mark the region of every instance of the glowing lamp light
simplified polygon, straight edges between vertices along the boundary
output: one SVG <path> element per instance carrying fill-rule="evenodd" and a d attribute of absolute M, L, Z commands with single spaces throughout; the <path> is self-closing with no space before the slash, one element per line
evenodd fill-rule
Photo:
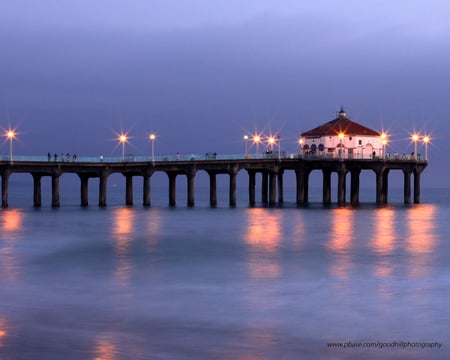
<path fill-rule="evenodd" d="M 13 159 L 12 154 L 12 146 L 13 140 L 16 136 L 16 134 L 14 130 L 10 129 L 8 130 L 7 130 L 5 135 L 8 139 L 10 143 L 9 159 L 11 163 Z"/>
<path fill-rule="evenodd" d="M 411 138 L 414 143 L 414 159 L 418 160 L 417 159 L 417 142 L 419 139 L 419 134 L 415 133 L 413 134 L 412 134 Z"/>
<path fill-rule="evenodd" d="M 245 155 L 247 158 L 248 152 L 248 143 L 249 137 L 248 135 L 244 135 L 243 137 L 245 144 Z"/>
<path fill-rule="evenodd" d="M 345 135 L 343 134 L 345 133 L 341 132 L 338 135 L 338 137 L 340 141 L 339 157 L 342 159 L 343 158 L 342 141 L 343 140 Z"/>
<path fill-rule="evenodd" d="M 259 143 L 261 142 L 261 138 L 260 135 L 257 134 L 253 136 L 253 142 L 256 146 L 256 153 L 258 153 Z"/>
<path fill-rule="evenodd" d="M 154 144 L 156 139 L 156 135 L 153 133 L 152 132 L 149 136 L 149 138 L 151 142 L 151 154 L 152 162 L 156 161 L 155 160 L 154 153 Z"/>
<path fill-rule="evenodd" d="M 430 136 L 426 135 L 423 137 L 423 141 L 425 146 L 425 160 L 428 161 L 428 143 L 429 145 L 431 138 L 430 140 Z"/>
<path fill-rule="evenodd" d="M 8 130 L 6 134 L 6 135 L 10 141 L 11 140 L 14 139 L 16 134 L 15 133 L 13 130 Z"/>
<path fill-rule="evenodd" d="M 119 141 L 122 143 L 128 142 L 126 141 L 128 140 L 127 136 L 122 134 L 122 135 L 119 136 Z"/>
<path fill-rule="evenodd" d="M 128 136 L 125 134 L 123 133 L 118 136 L 118 139 L 122 146 L 122 160 L 124 159 L 125 147 L 125 143 L 128 142 Z"/>

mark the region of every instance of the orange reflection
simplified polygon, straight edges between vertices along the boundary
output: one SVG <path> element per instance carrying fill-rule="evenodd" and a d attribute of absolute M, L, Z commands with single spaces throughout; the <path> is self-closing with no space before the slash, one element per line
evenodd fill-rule
<path fill-rule="evenodd" d="M 239 352 L 233 355 L 233 359 L 238 360 L 256 360 L 269 359 L 269 354 L 277 345 L 277 341 L 273 334 L 273 330 L 266 326 L 252 326 L 244 330 L 244 332 L 239 334 L 239 340 L 237 344 L 232 344 L 232 347 L 237 348 L 244 348 L 245 352 Z M 261 354 L 267 353 L 266 357 Z"/>
<path fill-rule="evenodd" d="M 96 340 L 95 349 L 95 353 L 94 360 L 113 360 L 118 359 L 118 352 L 117 347 L 111 340 L 104 338 L 100 338 Z"/>
<path fill-rule="evenodd" d="M 3 217 L 2 228 L 3 233 L 7 233 L 9 237 L 10 236 L 13 235 L 13 236 L 17 235 L 17 233 L 22 227 L 23 215 L 21 211 L 17 209 L 13 209 L 11 210 L 6 210 L 2 213 Z"/>
<path fill-rule="evenodd" d="M 277 254 L 281 238 L 281 216 L 279 212 L 273 213 L 268 212 L 267 209 L 261 209 L 256 208 L 248 210 L 248 226 L 245 240 L 250 249 L 249 256 L 249 263 L 250 275 L 254 278 L 278 278 L 280 275 L 280 267 L 276 259 Z"/>
<path fill-rule="evenodd" d="M 346 208 L 340 208 L 332 210 L 331 219 L 332 223 L 331 226 L 332 233 L 330 237 L 330 242 L 327 247 L 336 255 L 333 262 L 331 264 L 331 272 L 333 276 L 340 278 L 347 278 L 351 265 L 349 251 L 351 247 L 354 234 L 353 233 L 353 220 L 354 210 Z"/>
<path fill-rule="evenodd" d="M 340 253 L 345 253 L 351 246 L 353 238 L 353 210 L 346 208 L 341 208 L 332 210 L 332 233 L 329 248 L 335 252 Z"/>
<path fill-rule="evenodd" d="M 426 270 L 431 261 L 431 254 L 435 247 L 436 243 L 435 214 L 436 216 L 437 206 L 429 204 L 431 205 L 420 205 L 410 209 L 407 215 L 407 221 L 408 233 L 406 239 L 407 251 L 411 254 L 410 263 L 411 266 L 410 275 L 414 278 L 426 276 Z"/>
<path fill-rule="evenodd" d="M 134 213 L 133 209 L 127 208 L 119 208 L 114 211 L 113 235 L 116 241 L 115 244 L 115 249 L 118 259 L 118 265 L 115 272 L 115 276 L 122 285 L 128 285 L 130 275 L 133 265 L 129 257 L 129 251 L 132 243 L 134 228 Z"/>
<path fill-rule="evenodd" d="M 10 209 L 2 211 L 1 233 L 3 239 L 0 243 L 0 270 L 1 278 L 11 281 L 16 280 L 19 274 L 17 262 L 14 252 L 14 247 L 16 240 L 20 239 L 23 219 L 23 214 L 19 209 L 8 210 Z"/>
<path fill-rule="evenodd" d="M 436 207 L 433 205 L 421 205 L 414 208 L 409 211 L 407 216 L 409 233 L 407 239 L 406 238 L 408 246 L 407 250 L 412 253 L 419 254 L 424 254 L 432 252 L 434 248 L 436 240 L 434 217 L 435 217 Z"/>
<path fill-rule="evenodd" d="M 156 209 L 152 209 L 147 223 L 148 228 L 147 233 L 148 233 L 147 240 L 147 248 L 148 252 L 152 252 L 155 250 L 156 246 L 158 243 L 158 236 L 161 232 L 160 230 L 162 226 L 163 222 L 160 212 Z"/>
<path fill-rule="evenodd" d="M 292 238 L 293 243 L 297 249 L 300 249 L 304 244 L 306 238 L 305 231 L 306 233 L 305 226 L 305 221 L 302 212 L 301 214 L 300 212 L 296 214 L 296 218 L 294 222 L 295 224 L 294 233 L 295 235 L 293 239 Z"/>
<path fill-rule="evenodd" d="M 380 259 L 376 266 L 374 272 L 376 276 L 385 277 L 390 275 L 393 269 L 392 265 L 388 257 L 384 257 L 382 256 L 391 254 L 395 249 L 394 243 L 396 238 L 395 230 L 396 228 L 394 223 L 395 219 L 395 210 L 388 208 L 380 208 L 375 211 L 375 216 L 373 233 L 373 237 L 371 243 L 371 247 L 376 253 L 380 255 Z"/>
<path fill-rule="evenodd" d="M 6 319 L 2 318 L 0 318 L 0 348 L 5 347 L 4 340 L 8 335 L 7 327 L 7 323 Z"/>

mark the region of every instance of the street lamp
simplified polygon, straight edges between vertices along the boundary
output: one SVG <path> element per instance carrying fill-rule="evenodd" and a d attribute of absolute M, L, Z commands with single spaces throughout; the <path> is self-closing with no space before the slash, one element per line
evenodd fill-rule
<path fill-rule="evenodd" d="M 303 154 L 303 145 L 304 141 L 303 138 L 300 138 L 298 142 L 299 146 L 299 152 L 302 156 Z"/>
<path fill-rule="evenodd" d="M 423 137 L 423 141 L 425 146 L 425 161 L 428 161 L 428 145 L 430 141 L 430 137 L 427 135 L 426 135 Z"/>
<path fill-rule="evenodd" d="M 339 156 L 342 160 L 343 156 L 342 149 L 343 145 L 342 142 L 344 138 L 344 136 L 345 136 L 343 132 L 340 132 L 338 135 L 339 141 L 340 139 L 340 145 Z"/>
<path fill-rule="evenodd" d="M 419 134 L 415 133 L 414 133 L 411 138 L 414 143 L 414 159 L 417 160 L 417 142 L 419 139 Z"/>
<path fill-rule="evenodd" d="M 268 142 L 270 146 L 270 150 L 273 155 L 273 149 L 275 141 L 276 141 L 274 137 L 272 136 L 270 136 L 267 141 Z"/>
<path fill-rule="evenodd" d="M 386 151 L 387 139 L 383 139 L 382 141 L 383 147 L 383 158 L 386 158 Z"/>
<path fill-rule="evenodd" d="M 13 160 L 12 155 L 12 147 L 13 139 L 15 138 L 16 134 L 14 130 L 11 129 L 7 130 L 5 137 L 6 136 L 10 142 L 10 146 L 9 157 L 10 162 L 12 163 Z"/>
<path fill-rule="evenodd" d="M 257 134 L 253 136 L 253 141 L 256 146 L 256 154 L 260 153 L 259 152 L 259 143 L 261 142 L 261 138 L 259 134 Z"/>
<path fill-rule="evenodd" d="M 126 134 L 122 133 L 118 136 L 118 139 L 122 146 L 122 160 L 124 160 L 125 148 L 125 144 L 128 140 L 128 136 Z"/>
<path fill-rule="evenodd" d="M 381 132 L 380 138 L 381 136 L 382 148 L 382 155 L 384 159 L 386 156 L 386 152 L 387 138 L 387 134 L 383 132 L 382 134 Z"/>
<path fill-rule="evenodd" d="M 154 144 L 156 139 L 156 135 L 153 133 L 152 132 L 149 136 L 149 138 L 151 142 L 151 154 L 152 162 L 154 163 L 155 160 L 154 155 Z"/>
<path fill-rule="evenodd" d="M 281 139 L 280 135 L 277 135 L 278 143 L 278 158 L 280 161 L 281 157 Z"/>
<path fill-rule="evenodd" d="M 244 138 L 245 146 L 245 157 L 247 157 L 248 153 L 248 143 L 249 137 L 248 135 L 244 135 L 243 140 Z"/>

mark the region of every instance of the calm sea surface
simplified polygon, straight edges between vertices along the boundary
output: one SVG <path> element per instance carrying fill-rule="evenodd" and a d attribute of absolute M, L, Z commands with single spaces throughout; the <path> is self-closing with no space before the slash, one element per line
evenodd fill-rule
<path fill-rule="evenodd" d="M 300 359 L 449 359 L 450 353 L 450 189 L 422 189 L 422 205 L 404 206 L 401 202 L 401 191 L 390 190 L 391 205 L 379 208 L 371 204 L 373 194 L 358 208 L 322 208 L 319 191 L 311 194 L 312 206 L 298 209 L 289 198 L 282 208 L 248 207 L 245 190 L 238 194 L 238 207 L 228 208 L 226 194 L 220 194 L 218 209 L 208 208 L 208 191 L 196 190 L 196 207 L 187 209 L 184 195 L 180 193 L 176 208 L 168 208 L 168 193 L 152 189 L 152 208 L 143 208 L 138 194 L 133 208 L 123 206 L 123 189 L 109 191 L 107 208 L 98 209 L 94 191 L 88 208 L 80 208 L 77 188 L 69 194 L 62 189 L 60 209 L 51 209 L 48 193 L 43 195 L 43 208 L 33 209 L 29 189 L 10 188 L 10 209 L 0 209 L 0 359 Z M 293 191 L 286 190 L 285 198 L 292 197 Z"/>

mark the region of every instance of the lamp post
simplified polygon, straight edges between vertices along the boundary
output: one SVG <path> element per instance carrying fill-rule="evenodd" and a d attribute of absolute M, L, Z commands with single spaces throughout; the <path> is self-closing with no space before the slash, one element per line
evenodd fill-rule
<path fill-rule="evenodd" d="M 426 135 L 423 137 L 423 141 L 425 146 L 425 161 L 428 161 L 428 145 L 430 141 L 430 137 L 427 135 Z"/>
<path fill-rule="evenodd" d="M 280 161 L 281 157 L 281 139 L 280 135 L 277 136 L 278 142 L 278 158 Z"/>
<path fill-rule="evenodd" d="M 256 154 L 260 153 L 259 152 L 259 144 L 261 140 L 261 139 L 260 135 L 257 134 L 253 136 L 253 142 L 255 143 L 256 147 Z"/>
<path fill-rule="evenodd" d="M 415 132 L 412 136 L 412 140 L 414 143 L 414 159 L 417 160 L 417 142 L 419 139 L 419 135 L 416 133 Z"/>
<path fill-rule="evenodd" d="M 151 156 L 153 164 L 155 162 L 154 153 L 154 144 L 156 139 L 156 135 L 153 133 L 152 132 L 149 136 L 149 138 L 151 142 Z"/>
<path fill-rule="evenodd" d="M 12 154 L 12 147 L 13 139 L 15 138 L 16 134 L 14 130 L 9 129 L 6 133 L 6 137 L 7 137 L 10 143 L 9 155 L 9 159 L 12 164 L 13 159 Z"/>
<path fill-rule="evenodd" d="M 300 138 L 298 142 L 299 146 L 299 155 L 300 153 L 303 157 L 303 145 L 304 141 L 303 138 Z"/>
<path fill-rule="evenodd" d="M 249 156 L 248 155 L 248 143 L 249 137 L 248 135 L 244 135 L 243 140 L 244 138 L 245 146 L 245 157 Z"/>
<path fill-rule="evenodd" d="M 267 140 L 267 141 L 269 144 L 271 153 L 273 154 L 273 150 L 275 141 L 275 138 L 272 136 L 270 136 Z"/>
<path fill-rule="evenodd" d="M 341 159 L 343 158 L 343 154 L 342 149 L 343 145 L 342 140 L 343 140 L 345 135 L 343 134 L 345 133 L 340 132 L 338 135 L 339 141 L 340 139 L 340 143 L 339 158 Z"/>
<path fill-rule="evenodd" d="M 128 138 L 126 134 L 123 133 L 119 135 L 118 139 L 122 146 L 122 161 L 124 160 L 125 148 L 125 144 L 128 140 Z"/>
<path fill-rule="evenodd" d="M 382 157 L 385 158 L 386 156 L 386 152 L 387 138 L 387 134 L 383 132 L 382 134 L 381 132 L 380 138 L 381 136 L 382 148 Z"/>
<path fill-rule="evenodd" d="M 386 151 L 387 139 L 383 139 L 382 141 L 383 147 L 383 158 L 386 158 Z"/>

